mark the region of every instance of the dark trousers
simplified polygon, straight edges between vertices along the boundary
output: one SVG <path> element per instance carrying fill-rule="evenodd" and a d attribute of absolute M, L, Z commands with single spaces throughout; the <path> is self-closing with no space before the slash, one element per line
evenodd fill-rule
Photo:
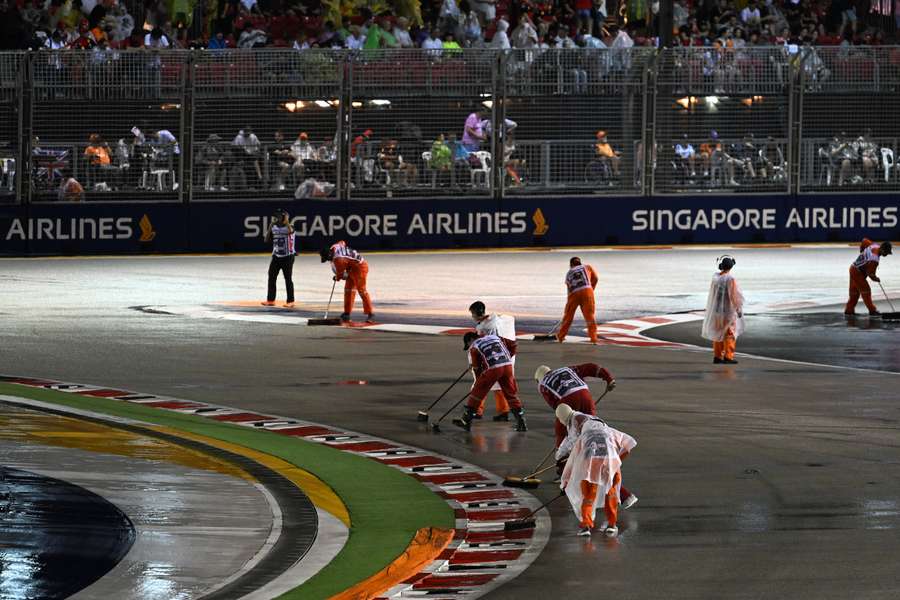
<path fill-rule="evenodd" d="M 267 301 L 272 302 L 276 299 L 276 281 L 280 270 L 283 273 L 287 296 L 287 302 L 294 302 L 294 288 L 292 278 L 292 271 L 295 257 L 293 255 L 285 257 L 278 257 L 273 255 L 270 264 L 268 272 L 268 288 Z"/>

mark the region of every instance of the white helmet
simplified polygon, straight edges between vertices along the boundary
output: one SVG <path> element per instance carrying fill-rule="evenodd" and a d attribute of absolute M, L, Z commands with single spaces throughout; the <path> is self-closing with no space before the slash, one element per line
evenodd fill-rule
<path fill-rule="evenodd" d="M 547 373 L 551 371 L 550 367 L 545 365 L 541 365 L 535 370 L 534 377 L 535 381 L 540 382 L 544 377 Z"/>
<path fill-rule="evenodd" d="M 564 425 L 568 426 L 574 412 L 574 411 L 568 404 L 560 403 L 557 407 L 555 411 L 556 418 Z"/>

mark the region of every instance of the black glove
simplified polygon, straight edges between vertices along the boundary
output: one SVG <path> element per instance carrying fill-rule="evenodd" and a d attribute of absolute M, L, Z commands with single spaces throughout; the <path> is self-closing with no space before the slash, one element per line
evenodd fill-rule
<path fill-rule="evenodd" d="M 569 457 L 568 455 L 556 461 L 556 469 L 557 475 L 561 477 L 562 475 Z"/>

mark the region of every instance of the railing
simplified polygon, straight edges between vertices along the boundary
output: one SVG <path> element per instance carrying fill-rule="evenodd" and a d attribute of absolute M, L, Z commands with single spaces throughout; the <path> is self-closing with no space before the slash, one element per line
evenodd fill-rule
<path fill-rule="evenodd" d="M 895 161 L 900 157 L 900 47 L 787 47 L 631 49 L 397 50 L 357 51 L 270 49 L 211 51 L 112 50 L 0 53 L 0 202 L 35 202 L 56 200 L 62 178 L 74 177 L 84 186 L 86 200 L 190 201 L 306 197 L 361 199 L 449 196 L 500 197 L 532 194 L 591 196 L 655 194 L 816 193 L 849 189 L 872 193 L 900 191 Z"/>

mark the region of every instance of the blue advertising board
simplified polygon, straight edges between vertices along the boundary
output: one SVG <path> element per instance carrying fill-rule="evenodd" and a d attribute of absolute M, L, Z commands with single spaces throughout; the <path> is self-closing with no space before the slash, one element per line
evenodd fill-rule
<path fill-rule="evenodd" d="M 717 196 L 558 198 L 536 197 L 508 198 L 501 201 L 468 199 L 333 201 L 306 200 L 290 201 L 207 202 L 187 204 L 109 202 L 85 204 L 37 204 L 21 206 L 0 206 L 0 255 L 186 252 L 237 252 L 266 250 L 262 238 L 274 210 L 282 207 L 290 212 L 301 250 L 317 249 L 340 238 L 350 240 L 359 249 L 420 249 L 500 247 L 674 244 L 694 243 L 707 244 L 854 241 L 864 236 L 897 239 L 900 200 L 887 195 L 744 196 Z"/>

